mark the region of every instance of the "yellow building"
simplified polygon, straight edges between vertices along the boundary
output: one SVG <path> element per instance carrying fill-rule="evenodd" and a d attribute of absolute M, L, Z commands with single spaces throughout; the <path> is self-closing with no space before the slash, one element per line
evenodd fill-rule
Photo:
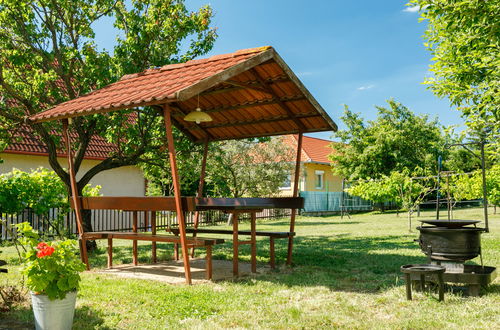
<path fill-rule="evenodd" d="M 36 139 L 28 128 L 18 133 L 18 139 L 7 147 L 0 155 L 0 158 L 4 161 L 0 165 L 0 174 L 10 172 L 15 168 L 24 171 L 28 171 L 36 169 L 40 167 L 51 169 L 49 164 L 46 146 Z M 145 196 L 146 182 L 142 170 L 135 166 L 126 166 L 100 172 L 90 180 L 92 186 L 101 185 L 100 193 L 105 196 Z M 81 165 L 77 178 L 78 179 L 91 168 L 107 158 L 108 153 L 113 151 L 114 146 L 106 141 L 102 138 L 96 136 L 91 141 Z M 63 168 L 67 168 L 67 159 L 62 151 L 58 153 L 58 161 Z"/>
<path fill-rule="evenodd" d="M 342 178 L 332 173 L 331 165 L 328 156 L 332 150 L 329 146 L 332 141 L 312 137 L 304 136 L 302 141 L 301 168 L 299 187 L 299 191 L 318 192 L 342 192 Z M 281 189 L 283 195 L 291 195 L 293 187 L 293 176 L 291 172 L 288 180 Z M 294 135 L 284 136 L 284 142 L 291 146 L 296 151 L 299 137 Z"/>

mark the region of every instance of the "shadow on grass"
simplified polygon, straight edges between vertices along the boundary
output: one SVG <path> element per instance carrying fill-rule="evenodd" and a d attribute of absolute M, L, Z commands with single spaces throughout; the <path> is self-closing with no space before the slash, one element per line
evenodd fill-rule
<path fill-rule="evenodd" d="M 259 276 L 259 280 L 267 281 L 287 286 L 306 286 L 314 287 L 323 286 L 335 291 L 341 291 L 375 293 L 404 284 L 400 266 L 407 264 L 427 263 L 427 259 L 420 251 L 418 245 L 409 237 L 397 235 L 392 235 L 381 237 L 353 237 L 348 234 L 340 234 L 331 236 L 318 236 L 296 237 L 294 241 L 293 268 L 289 268 L 284 265 L 287 254 L 287 239 L 276 239 L 275 247 L 278 270 Z M 129 265 L 132 261 L 132 251 L 131 246 L 120 246 L 114 248 L 114 260 Z M 215 247 L 213 255 L 214 259 L 232 260 L 232 245 L 230 239 L 225 243 Z M 258 261 L 260 264 L 269 262 L 269 239 L 261 239 L 257 241 Z M 173 244 L 158 244 L 158 252 L 159 260 L 171 260 L 173 253 Z M 106 267 L 106 249 L 100 249 L 97 254 L 93 254 L 91 260 L 94 266 Z M 150 263 L 151 249 L 150 245 L 141 245 L 139 249 L 139 263 Z M 250 245 L 242 245 L 240 249 L 240 260 L 249 262 L 250 258 Z M 495 292 L 499 290 L 498 286 L 493 285 L 488 288 L 486 292 Z M 205 253 L 205 249 L 197 249 L 197 256 Z M 242 278 L 241 280 L 251 285 L 252 281 Z"/>
<path fill-rule="evenodd" d="M 400 269 L 400 265 L 426 262 L 425 256 L 412 256 L 411 254 L 417 255 L 418 247 L 411 239 L 404 241 L 405 237 L 395 236 L 354 238 L 346 233 L 327 237 L 323 236 L 296 237 L 294 241 L 293 267 L 291 271 L 283 265 L 286 259 L 287 251 L 287 239 L 278 239 L 275 244 L 276 260 L 279 266 L 277 271 L 258 278 L 290 286 L 325 286 L 333 290 L 340 290 L 360 292 L 376 292 L 384 288 L 403 284 Z M 132 264 L 132 247 L 128 245 L 114 247 L 113 259 L 115 264 Z M 232 260 L 232 245 L 230 240 L 214 249 L 214 259 Z M 107 261 L 106 250 L 102 248 L 91 255 L 91 267 L 105 268 Z M 269 240 L 262 239 L 257 241 L 258 259 L 260 263 L 269 261 Z M 159 261 L 171 260 L 173 253 L 173 244 L 158 244 L 158 251 Z M 151 244 L 138 246 L 139 263 L 151 263 Z M 250 245 L 242 245 L 240 249 L 240 260 L 250 261 Z M 196 249 L 198 255 L 205 254 L 205 249 Z"/>
<path fill-rule="evenodd" d="M 0 316 L 0 330 L 7 329 L 14 329 L 19 330 L 30 329 L 34 329 L 35 323 L 32 310 L 30 305 L 18 307 L 9 312 L 3 312 Z M 76 307 L 73 323 L 73 329 L 111 329 L 111 328 L 103 326 L 104 320 L 98 312 L 87 306 Z"/>
<path fill-rule="evenodd" d="M 24 330 L 28 330 L 34 329 L 33 313 L 30 307 L 24 306 L 17 306 L 9 311 L 0 311 L 0 330 L 9 329 Z"/>
<path fill-rule="evenodd" d="M 376 292 L 397 285 L 403 285 L 400 269 L 400 265 L 426 262 L 425 256 L 415 256 L 410 254 L 417 254 L 418 247 L 413 241 L 401 242 L 401 236 L 355 238 L 338 235 L 333 237 L 297 237 L 294 242 L 293 271 L 288 271 L 282 266 L 276 273 L 269 275 L 264 275 L 262 279 L 288 286 L 324 286 L 336 291 L 369 292 Z M 283 263 L 286 258 L 287 249 L 286 240 L 281 240 L 276 246 L 277 260 Z"/>
<path fill-rule="evenodd" d="M 95 310 L 87 306 L 83 306 L 76 308 L 73 325 L 73 329 L 97 329 L 95 328 L 107 330 L 112 328 L 105 326 L 103 326 L 104 322 L 103 313 Z"/>

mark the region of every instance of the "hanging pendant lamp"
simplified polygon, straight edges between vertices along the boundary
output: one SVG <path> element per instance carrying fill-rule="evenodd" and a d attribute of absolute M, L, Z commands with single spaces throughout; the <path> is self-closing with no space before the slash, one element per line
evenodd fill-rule
<path fill-rule="evenodd" d="M 187 121 L 191 122 L 195 122 L 199 124 L 202 122 L 209 122 L 213 120 L 210 115 L 202 111 L 200 107 L 199 106 L 199 94 L 198 97 L 198 105 L 195 111 L 190 112 L 189 114 L 184 117 L 184 120 Z"/>

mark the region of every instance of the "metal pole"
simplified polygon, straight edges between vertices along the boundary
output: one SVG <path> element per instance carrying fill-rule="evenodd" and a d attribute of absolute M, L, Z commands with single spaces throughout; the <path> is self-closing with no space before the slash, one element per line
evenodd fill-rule
<path fill-rule="evenodd" d="M 489 233 L 488 214 L 488 207 L 487 192 L 486 179 L 485 158 L 485 152 L 484 150 L 485 142 L 483 138 L 480 145 L 481 147 L 481 158 L 483 189 L 483 205 L 484 211 L 485 227 L 485 231 Z"/>
<path fill-rule="evenodd" d="M 341 219 L 343 219 L 344 211 L 344 199 L 345 183 L 345 178 L 343 178 L 342 181 L 342 191 L 340 205 Z"/>
<path fill-rule="evenodd" d="M 440 198 L 440 173 L 441 169 L 442 159 L 441 155 L 439 156 L 438 157 L 438 163 L 437 186 L 436 205 L 436 219 L 439 220 L 439 216 Z"/>

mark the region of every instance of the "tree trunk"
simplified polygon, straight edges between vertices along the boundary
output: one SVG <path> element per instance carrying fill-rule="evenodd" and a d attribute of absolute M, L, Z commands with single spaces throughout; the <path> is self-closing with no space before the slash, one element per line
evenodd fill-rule
<path fill-rule="evenodd" d="M 91 220 L 92 214 L 91 210 L 83 209 L 82 210 L 83 228 L 85 232 L 92 232 L 93 230 Z M 88 252 L 92 252 L 96 250 L 97 249 L 97 245 L 95 240 L 87 240 L 86 243 Z"/>
<path fill-rule="evenodd" d="M 412 230 L 412 214 L 411 210 L 408 210 L 408 225 L 409 231 L 411 234 Z"/>
<path fill-rule="evenodd" d="M 227 224 L 228 226 L 232 224 L 233 220 L 233 213 L 230 213 L 228 219 Z"/>
<path fill-rule="evenodd" d="M 91 223 L 92 218 L 92 214 L 91 210 L 86 209 L 82 209 L 81 211 L 83 224 L 82 223 L 84 232 L 91 232 L 93 231 L 92 222 Z M 86 242 L 87 250 L 88 252 L 92 252 L 96 250 L 97 250 L 97 245 L 95 240 L 87 240 Z M 79 184 L 77 188 L 78 192 L 78 195 L 81 196 L 83 195 L 83 188 Z"/>

